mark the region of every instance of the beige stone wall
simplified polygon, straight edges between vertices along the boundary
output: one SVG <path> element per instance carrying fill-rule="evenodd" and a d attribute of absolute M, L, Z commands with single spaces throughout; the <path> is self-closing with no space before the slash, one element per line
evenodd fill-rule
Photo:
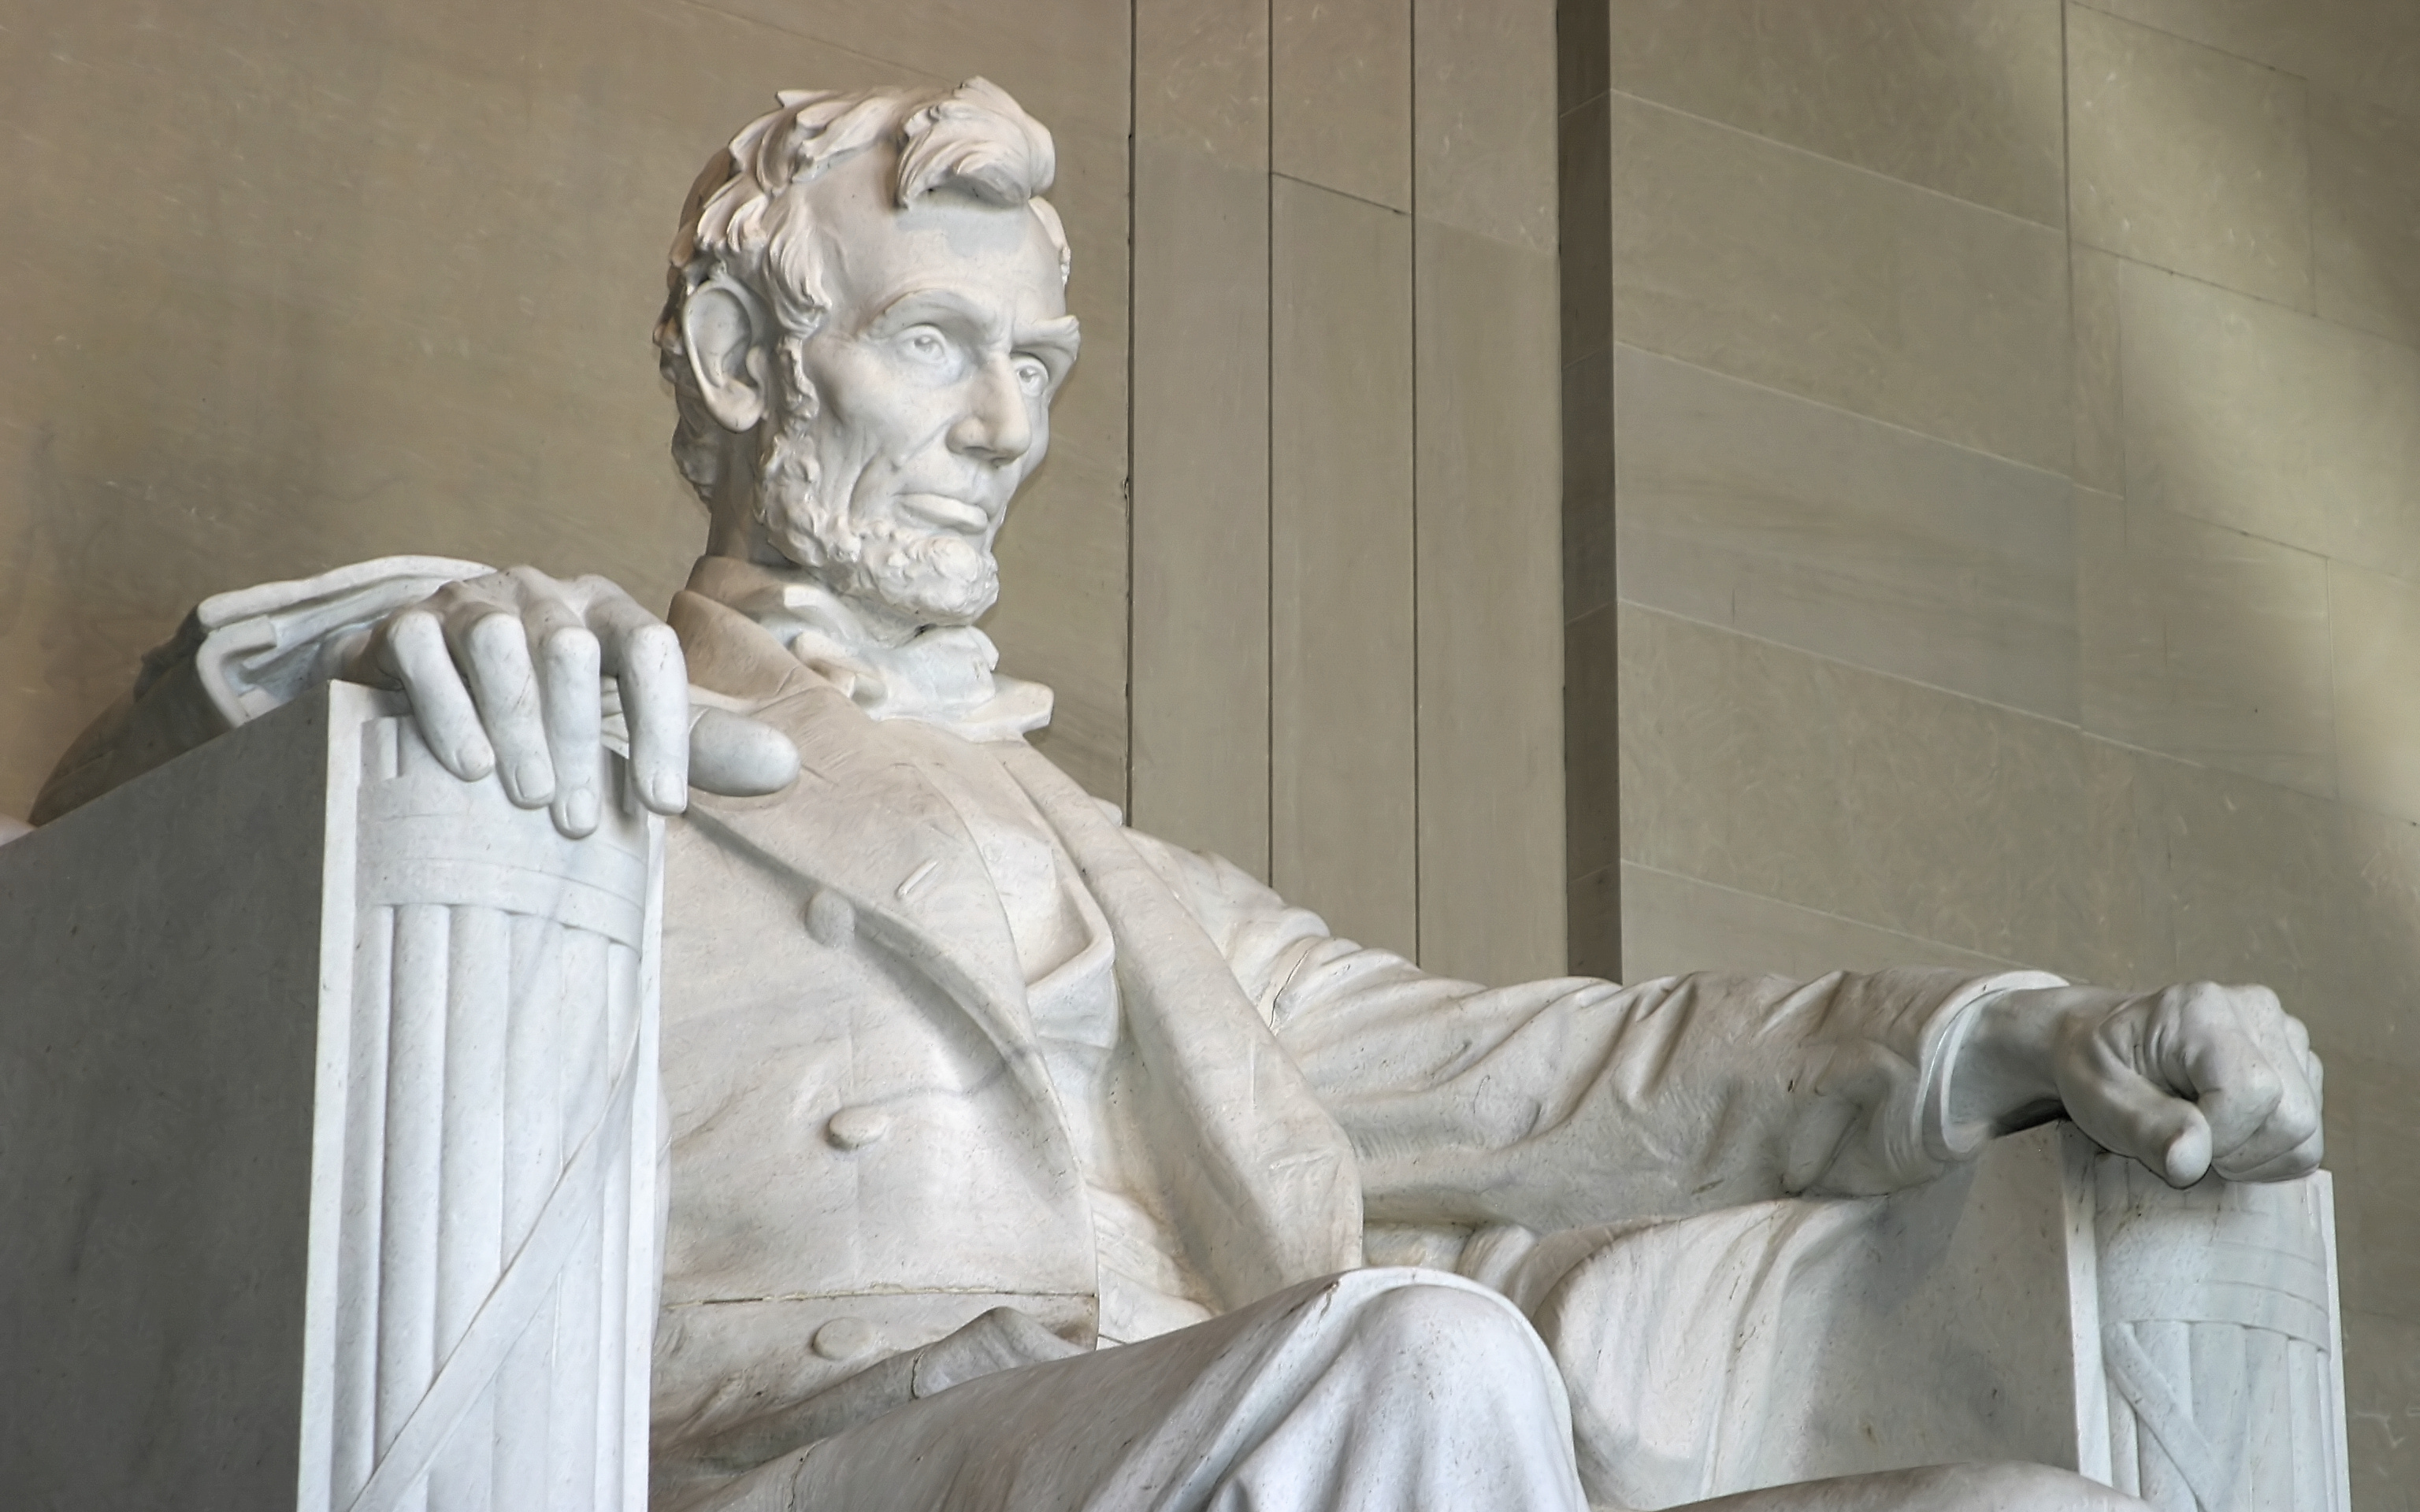
<path fill-rule="evenodd" d="M 1711 963 L 1802 972 L 1897 961 L 2033 964 L 2118 984 L 2195 976 L 2273 983 L 2328 1057 L 2330 1161 L 2339 1182 L 2357 1505 L 2368 1512 L 2420 1508 L 2420 8 L 2401 0 L 1868 0 L 1848 7 L 1779 0 L 1611 0 L 1605 70 L 1566 98 L 1565 149 L 1601 155 L 1609 255 L 1595 288 L 1611 340 L 1565 351 L 1575 412 L 1613 417 L 1608 477 L 1574 477 L 1570 603 L 1575 752 L 1612 746 L 1611 709 L 1576 692 L 1619 684 L 1619 831 L 1574 764 L 1575 956 L 1621 960 L 1634 979 Z"/>
<path fill-rule="evenodd" d="M 610 574 L 650 602 L 666 600 L 701 544 L 703 515 L 667 459 L 671 412 L 649 343 L 673 224 L 690 182 L 711 151 L 781 88 L 993 76 L 1055 129 L 1062 148 L 1058 201 L 1079 253 L 1071 297 L 1092 349 L 1062 403 L 1053 454 L 1003 548 L 1011 591 L 998 631 L 1022 665 L 1062 690 L 1061 748 L 1086 780 L 1115 789 L 1124 763 L 1127 0 L 1059 0 L 1016 9 L 968 0 L 880 7 L 806 0 L 27 0 L 0 23 L 0 213 L 11 227 L 0 261 L 0 811 L 23 813 L 61 746 L 126 686 L 136 658 L 201 594 L 382 553 L 419 550 Z"/>
<path fill-rule="evenodd" d="M 993 77 L 1055 130 L 1087 352 L 1057 411 L 1053 452 L 1002 538 L 1005 598 L 989 622 L 1009 667 L 1060 692 L 1047 749 L 1099 793 L 1130 797 L 1139 820 L 1271 876 L 1359 933 L 1472 975 L 1536 975 L 1562 959 L 1553 385 L 1554 156 L 1550 5 L 1195 0 L 28 0 L 0 23 L 0 208 L 12 229 L 0 261 L 0 812 L 23 813 L 52 760 L 199 595 L 405 549 L 606 574 L 660 603 L 687 570 L 703 521 L 665 455 L 671 416 L 649 344 L 672 222 L 696 168 L 777 87 Z"/>
<path fill-rule="evenodd" d="M 1558 973 L 1564 956 L 1557 514 L 1555 35 L 1551 0 L 1136 0 L 1133 816 L 1142 827 L 1221 852 L 1315 907 L 1346 935 L 1409 952 L 1433 969 L 1498 981 Z"/>

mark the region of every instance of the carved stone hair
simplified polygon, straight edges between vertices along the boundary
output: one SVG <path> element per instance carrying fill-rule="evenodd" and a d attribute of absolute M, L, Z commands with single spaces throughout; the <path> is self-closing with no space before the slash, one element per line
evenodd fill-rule
<path fill-rule="evenodd" d="M 892 196 L 900 210 L 935 191 L 949 190 L 1001 208 L 1030 207 L 1058 252 L 1063 284 L 1072 256 L 1059 215 L 1042 195 L 1055 177 L 1055 148 L 1049 132 L 1001 88 L 978 77 L 950 90 L 888 88 L 859 91 L 783 91 L 779 109 L 750 123 L 706 166 L 690 192 L 669 261 L 667 302 L 656 331 L 661 371 L 674 387 L 680 414 L 672 447 L 679 470 L 703 499 L 711 499 L 721 461 L 720 428 L 706 406 L 683 344 L 680 317 L 690 296 L 711 282 L 737 284 L 771 312 L 787 369 L 829 312 L 811 196 L 803 191 L 834 165 L 878 147 L 896 156 Z"/>

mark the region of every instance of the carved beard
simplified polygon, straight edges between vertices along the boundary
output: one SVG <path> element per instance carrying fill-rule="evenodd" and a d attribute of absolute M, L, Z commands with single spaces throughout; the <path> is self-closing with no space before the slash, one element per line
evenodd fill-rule
<path fill-rule="evenodd" d="M 759 467 L 758 517 L 779 548 L 843 596 L 869 599 L 925 625 L 970 624 L 992 606 L 999 594 L 998 562 L 987 545 L 954 532 L 917 528 L 893 517 L 860 518 L 845 500 L 827 499 L 814 434 L 813 405 L 789 408 L 773 429 Z"/>

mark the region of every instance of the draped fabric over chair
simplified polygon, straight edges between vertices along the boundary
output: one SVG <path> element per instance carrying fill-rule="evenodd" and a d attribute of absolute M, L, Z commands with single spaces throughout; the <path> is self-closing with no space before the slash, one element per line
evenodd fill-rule
<path fill-rule="evenodd" d="M 494 778 L 465 785 L 439 766 L 408 719 L 380 716 L 360 725 L 359 864 L 351 924 L 351 1014 L 343 1063 L 340 1233 L 335 1246 L 326 1504 L 334 1512 L 456 1512 L 471 1508 L 637 1508 L 644 1504 L 647 1363 L 656 1301 L 657 1129 L 655 939 L 661 825 L 632 803 L 611 805 L 596 834 L 575 841 L 557 835 L 546 811 L 514 809 Z"/>

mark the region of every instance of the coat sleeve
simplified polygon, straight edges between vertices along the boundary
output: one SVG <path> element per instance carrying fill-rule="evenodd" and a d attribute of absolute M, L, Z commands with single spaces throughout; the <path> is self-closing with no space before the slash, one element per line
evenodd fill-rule
<path fill-rule="evenodd" d="M 1869 1195 L 1922 1182 L 1974 1150 L 1983 1132 L 1944 1127 L 1947 1072 L 1971 1008 L 2000 990 L 2058 984 L 2061 979 L 2025 971 L 1981 977 L 1927 968 L 1834 974 L 1813 980 L 1706 972 L 1627 985 L 1567 978 L 1497 989 L 1426 974 L 1398 955 L 1331 936 L 1322 921 L 1222 860 L 1136 839 L 1214 940 L 1357 1149 L 1372 1222 L 1470 1225 L 1518 1223 L 1539 1231 L 1690 1213 L 1791 1195 Z"/>

